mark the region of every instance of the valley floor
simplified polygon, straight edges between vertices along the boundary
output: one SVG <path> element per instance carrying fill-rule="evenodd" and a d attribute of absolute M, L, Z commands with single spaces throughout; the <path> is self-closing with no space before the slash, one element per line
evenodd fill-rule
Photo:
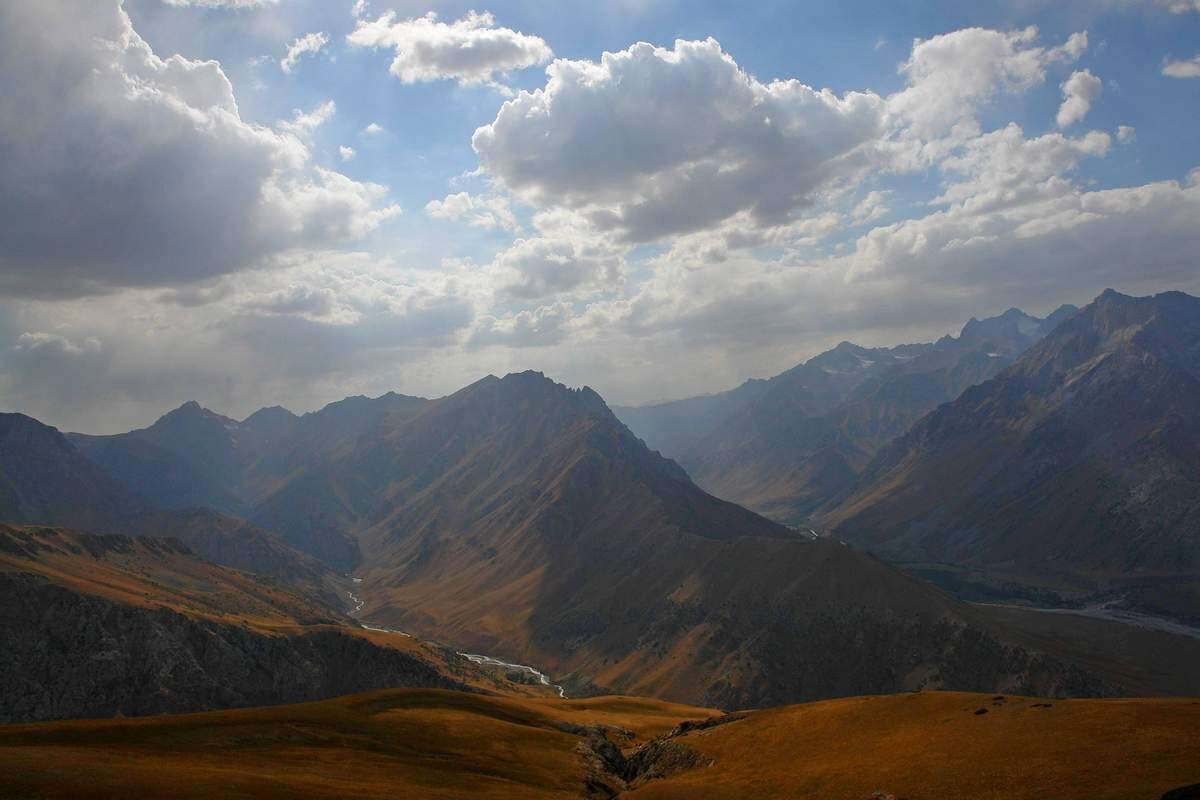
<path fill-rule="evenodd" d="M 389 690 L 296 705 L 138 719 L 62 722 L 0 727 L 0 797 L 147 797 L 564 798 L 622 796 L 641 798 L 869 798 L 876 791 L 914 800 L 1044 800 L 1156 799 L 1171 789 L 1200 781 L 1200 699 L 1046 700 L 948 692 L 850 698 L 757 711 L 718 719 L 712 711 L 645 699 L 606 697 L 578 701 L 492 697 L 437 690 Z M 709 723 L 676 728 L 684 719 Z"/>

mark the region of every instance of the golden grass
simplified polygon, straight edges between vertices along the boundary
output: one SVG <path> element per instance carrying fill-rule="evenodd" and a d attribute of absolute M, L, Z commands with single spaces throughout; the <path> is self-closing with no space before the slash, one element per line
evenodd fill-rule
<path fill-rule="evenodd" d="M 681 721 L 713 715 L 709 710 L 631 697 L 606 697 L 575 701 L 483 696 L 436 690 L 389 690 L 297 705 L 139 719 L 47 723 L 0 726 L 0 797 L 280 798 L 579 798 L 588 766 L 575 748 L 579 740 L 559 723 L 612 725 L 636 732 L 632 746 L 664 733 Z M 1169 789 L 1200 781 L 1200 701 L 1188 699 L 1138 700 L 1043 700 L 962 693 L 925 693 L 835 700 L 754 712 L 739 721 L 692 733 L 678 739 L 714 760 L 714 764 L 646 783 L 627 795 L 644 800 L 684 798 L 821 798 L 863 800 L 878 790 L 911 800 L 1153 800 Z"/>
<path fill-rule="evenodd" d="M 636 731 L 639 741 L 663 733 L 681 721 L 710 715 L 707 710 L 633 698 L 614 697 L 572 701 L 488 697 L 436 690 L 388 690 L 298 705 L 140 719 L 46 723 L 0 727 L 0 797 L 278 798 L 578 798 L 582 791 L 587 766 L 575 749 L 579 739 L 555 723 L 616 725 Z"/>
<path fill-rule="evenodd" d="M 1154 800 L 1170 788 L 1200 782 L 1200 699 L 1047 701 L 1014 697 L 995 702 L 990 695 L 939 692 L 836 700 L 760 711 L 741 721 L 688 735 L 682 741 L 716 760 L 715 765 L 644 785 L 631 795 L 640 800 L 679 798 L 832 798 L 858 800 L 879 791 L 914 800 Z"/>

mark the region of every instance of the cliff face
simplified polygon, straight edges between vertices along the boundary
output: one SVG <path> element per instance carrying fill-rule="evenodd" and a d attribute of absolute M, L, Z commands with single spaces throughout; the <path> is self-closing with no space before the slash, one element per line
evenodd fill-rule
<path fill-rule="evenodd" d="M 0 673 L 6 677 L 0 690 L 0 722 L 157 714 L 306 701 L 377 688 L 431 687 L 465 688 L 417 657 L 330 629 L 292 635 L 266 635 L 235 625 L 194 618 L 169 609 L 130 606 L 56 586 L 40 576 L 26 573 L 0 573 L 0 642 Z"/>

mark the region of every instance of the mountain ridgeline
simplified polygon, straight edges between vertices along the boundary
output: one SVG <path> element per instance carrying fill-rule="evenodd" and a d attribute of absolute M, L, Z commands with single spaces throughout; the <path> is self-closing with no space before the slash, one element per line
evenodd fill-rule
<path fill-rule="evenodd" d="M 1090 587 L 1125 593 L 1139 609 L 1200 620 L 1200 340 L 1200 299 L 1176 292 L 1134 299 L 1109 290 L 1033 347 L 1016 364 L 933 412 L 878 454 L 855 489 L 823 512 L 820 522 L 836 535 L 903 561 L 948 563 L 1068 588 Z"/>
<path fill-rule="evenodd" d="M 1192 684 L 1164 653 L 1190 653 L 1190 638 L 1142 631 L 1134 638 L 1094 620 L 1114 649 L 1090 651 L 1037 620 L 965 603 L 838 539 L 852 540 L 891 559 L 956 559 L 973 567 L 1011 566 L 1017 578 L 1052 563 L 1059 574 L 1080 564 L 1090 578 L 1136 569 L 1175 588 L 1152 595 L 1164 610 L 1188 607 L 1194 571 L 1196 341 L 1195 298 L 1171 295 L 1135 300 L 1108 293 L 1082 311 L 1067 308 L 1042 321 L 1013 310 L 932 344 L 870 349 L 844 344 L 774 379 L 678 406 L 680 418 L 697 424 L 692 465 L 700 480 L 644 442 L 590 388 L 570 389 L 534 372 L 488 377 L 444 398 L 352 398 L 302 416 L 271 407 L 238 422 L 188 402 L 147 428 L 115 436 L 66 435 L 18 414 L 0 419 L 0 519 L 129 534 L 174 536 L 212 562 L 268 576 L 280 590 L 343 610 L 348 589 L 362 600 L 359 618 L 514 662 L 536 664 L 574 694 L 618 691 L 731 708 L 928 687 L 1051 695 L 1107 695 L 1149 690 L 1186 691 Z M 787 527 L 701 488 L 725 468 L 785 518 L 813 508 L 831 538 Z M 685 425 L 659 429 L 666 440 L 682 441 Z"/>
<path fill-rule="evenodd" d="M 812 511 L 855 484 L 857 477 L 881 446 L 907 431 L 921 416 L 1009 366 L 1024 350 L 1078 310 L 1065 305 L 1043 320 L 1012 309 L 997 317 L 967 322 L 957 338 L 948 336 L 930 344 L 913 344 L 887 348 L 865 348 L 846 342 L 768 380 L 751 380 L 725 393 L 638 408 L 616 408 L 616 414 L 650 445 L 677 459 L 704 489 L 785 523 L 803 523 Z"/>
<path fill-rule="evenodd" d="M 191 458 L 191 465 L 224 465 L 208 482 L 223 486 L 255 523 L 278 534 L 289 545 L 356 571 L 366 619 L 467 648 L 541 666 L 578 693 L 615 690 L 732 707 L 923 687 L 1018 690 L 1044 694 L 1109 694 L 1123 691 L 1120 677 L 1027 644 L 987 615 L 854 549 L 784 527 L 701 490 L 676 463 L 645 447 L 589 388 L 572 390 L 533 372 L 484 379 L 444 399 L 411 402 L 371 416 L 370 423 L 321 438 L 312 424 L 299 442 L 285 432 L 253 456 L 241 432 L 250 422 L 230 424 L 190 404 L 168 416 L 186 414 L 226 443 Z M 160 435 L 155 445 L 183 460 L 188 445 Z M 147 430 L 175 430 L 176 420 Z"/>

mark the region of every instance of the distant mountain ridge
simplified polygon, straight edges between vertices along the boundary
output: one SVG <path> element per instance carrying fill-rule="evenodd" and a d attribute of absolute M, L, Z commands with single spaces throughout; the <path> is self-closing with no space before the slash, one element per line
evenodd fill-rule
<path fill-rule="evenodd" d="M 206 409 L 192 400 L 167 413 L 149 427 L 122 434 L 99 436 L 71 433 L 66 436 L 81 452 L 148 502 L 163 509 L 205 506 L 244 516 L 275 481 L 368 430 L 385 415 L 415 409 L 428 401 L 389 392 L 377 398 L 352 397 L 330 404 L 317 411 L 298 416 L 280 406 L 259 409 L 241 422 Z"/>
<path fill-rule="evenodd" d="M 285 544 L 279 537 L 238 518 L 206 508 L 157 510 L 78 451 L 59 431 L 22 414 L 0 414 L 0 521 L 21 524 L 55 525 L 96 532 L 171 537 L 179 539 L 200 555 L 218 564 L 269 576 L 337 607 L 342 604 L 335 582 L 336 576 L 329 567 Z"/>
<path fill-rule="evenodd" d="M 355 569 L 364 619 L 516 662 L 536 664 L 575 694 L 606 689 L 733 707 L 927 687 L 1097 695 L 1123 692 L 1122 674 L 1000 624 L 997 619 L 852 548 L 795 531 L 703 492 L 677 463 L 646 447 L 590 388 L 569 389 L 537 372 L 488 377 L 437 401 L 388 399 L 381 414 L 371 400 L 350 401 L 347 426 L 315 425 L 300 438 L 301 423 L 275 410 L 233 427 L 195 406 L 181 409 L 221 444 L 199 443 L 192 464 L 234 464 L 230 490 L 249 503 L 249 519 L 339 571 Z M 877 361 L 891 359 L 893 368 L 922 355 L 901 350 L 877 353 L 846 345 L 795 372 L 815 375 L 784 399 L 809 410 L 834 409 Z M 254 440 L 242 430 L 263 426 L 280 437 L 252 460 L 227 459 Z"/>
<path fill-rule="evenodd" d="M 327 540 L 357 543 L 364 618 L 547 669 L 575 693 L 603 688 L 734 707 L 922 685 L 1027 687 L 1050 693 L 1117 692 L 1116 684 L 1048 655 L 1005 642 L 1004 631 L 981 614 L 859 552 L 797 533 L 701 491 L 678 465 L 645 447 L 590 389 L 570 389 L 532 372 L 483 379 L 406 417 L 392 415 L 323 465 L 279 489 L 259 511 L 265 523 L 316 550 Z"/>
<path fill-rule="evenodd" d="M 935 411 L 881 451 L 863 474 L 860 484 L 821 515 L 832 534 L 906 561 L 933 561 L 985 568 L 1002 574 L 1131 588 L 1142 607 L 1200 619 L 1200 404 L 1200 299 L 1176 291 L 1137 299 L 1108 290 L 1023 355 L 1014 365 Z M 1163 579 L 1156 587 L 1144 585 L 1153 578 Z"/>
<path fill-rule="evenodd" d="M 1014 308 L 997 317 L 968 321 L 958 337 L 946 336 L 934 343 L 902 345 L 891 348 L 865 348 L 846 342 L 768 380 L 749 381 L 730 392 L 641 408 L 617 408 L 616 413 L 646 442 L 678 460 L 704 489 L 787 523 L 803 522 L 814 509 L 849 488 L 880 446 L 904 432 L 931 409 L 958 396 L 963 390 L 996 374 L 1027 348 L 1079 309 L 1065 305 L 1041 320 Z"/>

